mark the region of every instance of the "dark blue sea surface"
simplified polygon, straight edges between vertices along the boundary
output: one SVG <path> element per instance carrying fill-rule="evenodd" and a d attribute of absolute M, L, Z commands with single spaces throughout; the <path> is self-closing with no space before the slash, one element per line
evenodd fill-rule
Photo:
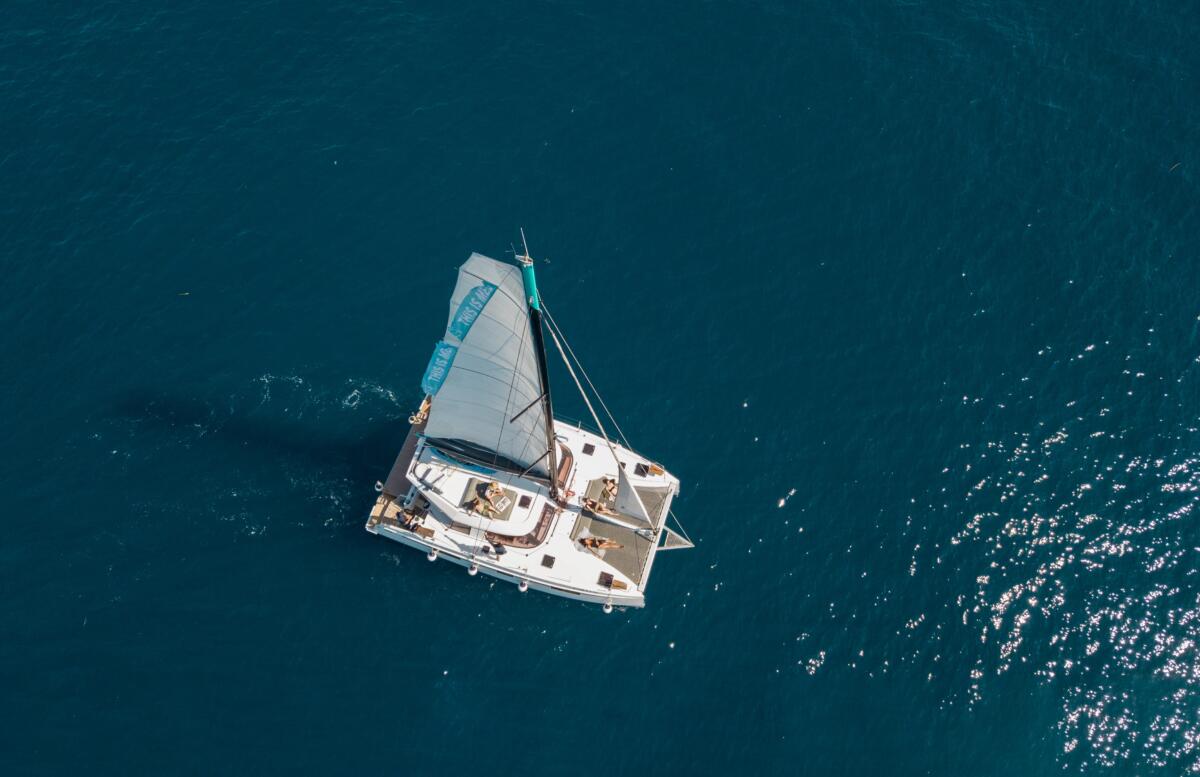
<path fill-rule="evenodd" d="M 183 2 L 62 3 L 9 0 L 0 23 L 0 514 L 0 772 L 7 774 L 515 774 L 1177 775 L 1200 770 L 1200 11 L 1196 3 L 870 2 L 611 3 Z M 698 548 L 657 558 L 646 609 L 613 613 L 492 582 L 365 533 L 365 514 L 402 441 L 459 264 L 473 251 L 505 257 L 525 226 L 547 303 L 635 446 L 672 469 L 684 484 L 675 508 Z M 586 414 L 563 370 L 552 362 L 556 407 L 568 417 Z"/>

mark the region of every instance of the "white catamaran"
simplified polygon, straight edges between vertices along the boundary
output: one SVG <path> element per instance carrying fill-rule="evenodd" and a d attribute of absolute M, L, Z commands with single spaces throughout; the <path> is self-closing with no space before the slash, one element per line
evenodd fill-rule
<path fill-rule="evenodd" d="M 531 589 L 602 605 L 607 613 L 615 606 L 642 607 L 656 551 L 694 546 L 680 525 L 676 531 L 667 526 L 672 501 L 679 491 L 679 481 L 660 465 L 631 450 L 598 394 L 596 398 L 624 445 L 610 439 L 578 375 L 596 392 L 539 296 L 527 246 L 518 267 L 474 253 L 459 270 L 444 338 L 437 344 L 421 384 L 426 397 L 410 419 L 410 431 L 369 515 L 367 531 L 424 550 L 430 562 L 441 558 L 517 585 L 521 592 Z M 543 332 L 548 332 L 596 423 L 599 433 L 553 418 Z"/>

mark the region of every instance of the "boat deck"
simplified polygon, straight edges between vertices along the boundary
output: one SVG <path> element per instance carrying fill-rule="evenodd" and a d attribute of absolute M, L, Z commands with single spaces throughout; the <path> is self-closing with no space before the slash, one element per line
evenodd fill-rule
<path fill-rule="evenodd" d="M 577 599 L 631 606 L 644 605 L 644 589 L 657 547 L 657 534 L 679 482 L 666 471 L 650 471 L 648 459 L 619 446 L 616 459 L 601 436 L 556 420 L 554 431 L 575 459 L 565 487 L 565 504 L 550 502 L 546 486 L 510 474 L 462 464 L 423 444 L 420 425 L 412 428 L 368 520 L 368 531 L 432 552 L 441 557 L 512 582 L 524 581 L 529 587 Z M 639 492 L 655 496 L 647 536 L 583 509 L 582 498 L 602 477 L 615 477 L 621 465 Z M 492 520 L 461 507 L 471 485 L 483 479 L 497 479 L 514 502 L 507 520 Z M 621 548 L 589 549 L 578 541 L 586 536 L 601 537 L 621 544 Z M 503 545 L 503 555 L 495 552 L 496 545 Z"/>
<path fill-rule="evenodd" d="M 623 548 L 594 550 L 584 549 L 594 554 L 626 576 L 636 585 L 641 584 L 646 565 L 654 541 L 628 528 L 596 520 L 593 515 L 585 511 L 577 518 L 571 537 L 578 545 L 578 540 L 590 536 L 604 537 L 621 544 Z"/>

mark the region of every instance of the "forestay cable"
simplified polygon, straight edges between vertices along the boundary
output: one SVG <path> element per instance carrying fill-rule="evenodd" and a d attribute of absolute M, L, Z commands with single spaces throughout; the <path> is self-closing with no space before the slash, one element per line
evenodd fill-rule
<path fill-rule="evenodd" d="M 578 367 L 589 387 L 614 427 L 624 445 L 632 451 L 632 447 L 621 428 L 591 380 L 582 364 L 565 338 L 545 303 L 543 298 L 540 304 L 550 326 L 549 331 L 568 371 L 580 392 L 588 409 L 611 451 L 612 445 L 603 426 L 573 368 L 571 362 Z M 681 522 L 671 509 L 668 514 L 688 542 L 694 544 Z"/>

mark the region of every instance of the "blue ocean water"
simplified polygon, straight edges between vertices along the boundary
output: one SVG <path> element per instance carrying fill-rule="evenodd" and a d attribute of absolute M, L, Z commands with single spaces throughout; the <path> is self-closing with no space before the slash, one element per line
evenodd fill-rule
<path fill-rule="evenodd" d="M 863 775 L 1170 774 L 1200 771 L 1200 512 L 1200 268 L 1198 264 L 1200 13 L 1192 3 L 656 3 L 41 3 L 13 0 L 0 23 L 0 386 L 4 538 L 0 545 L 0 766 L 6 774 L 159 773 L 839 774 Z M 669 466 L 684 482 L 676 510 L 699 547 L 658 558 L 646 610 L 613 613 L 494 584 L 364 533 L 365 513 L 404 436 L 430 346 L 440 334 L 456 266 L 473 250 L 503 257 L 526 227 L 547 302 L 635 446 Z M 582 417 L 562 369 L 554 376 L 558 410 Z"/>

